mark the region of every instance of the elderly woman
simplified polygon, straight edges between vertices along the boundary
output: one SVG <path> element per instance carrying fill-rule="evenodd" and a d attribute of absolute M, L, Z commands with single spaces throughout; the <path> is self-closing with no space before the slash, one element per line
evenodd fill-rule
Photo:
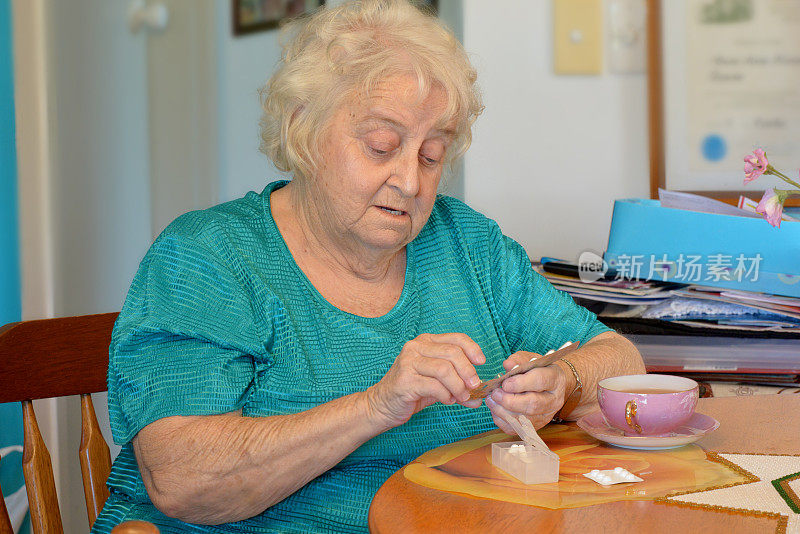
<path fill-rule="evenodd" d="M 482 109 L 475 73 L 459 43 L 434 19 L 401 0 L 364 0 L 321 11 L 297 24 L 280 66 L 264 92 L 263 149 L 293 180 L 272 182 L 263 192 L 178 218 L 157 238 L 140 266 L 115 329 L 110 350 L 109 401 L 114 440 L 124 446 L 108 478 L 111 495 L 94 529 L 99 533 L 126 519 L 145 519 L 168 531 L 217 532 L 364 531 L 371 497 L 393 472 L 428 449 L 498 427 L 511 434 L 506 418 L 524 413 L 540 428 L 557 415 L 574 417 L 595 409 L 595 383 L 603 377 L 644 371 L 635 348 L 534 272 L 522 247 L 502 234 L 497 224 L 450 197 L 436 195 L 444 168 L 468 148 L 472 123 Z M 513 377 L 483 402 L 468 397 L 478 382 L 570 340 L 584 344 L 565 361 Z"/>

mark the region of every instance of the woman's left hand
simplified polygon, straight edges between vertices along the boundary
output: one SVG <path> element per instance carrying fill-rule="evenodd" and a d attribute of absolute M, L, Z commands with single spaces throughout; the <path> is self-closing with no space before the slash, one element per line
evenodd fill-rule
<path fill-rule="evenodd" d="M 497 389 L 484 400 L 492 415 L 495 424 L 506 433 L 516 434 L 506 420 L 507 416 L 526 415 L 537 429 L 544 427 L 562 406 L 564 402 L 567 377 L 562 367 L 554 363 L 547 367 L 535 368 L 525 373 L 513 376 L 504 381 L 502 387 Z M 529 361 L 536 353 L 520 351 L 511 355 L 502 363 L 507 372 L 516 365 Z"/>

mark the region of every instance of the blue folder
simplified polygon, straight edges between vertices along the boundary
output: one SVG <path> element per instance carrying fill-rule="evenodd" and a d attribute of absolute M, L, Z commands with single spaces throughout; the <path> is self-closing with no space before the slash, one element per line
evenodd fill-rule
<path fill-rule="evenodd" d="M 780 228 L 774 228 L 765 219 L 712 214 L 662 207 L 659 201 L 647 199 L 624 199 L 615 201 L 608 244 L 604 258 L 621 278 L 647 278 L 714 287 L 800 297 L 800 222 L 782 222 Z"/>

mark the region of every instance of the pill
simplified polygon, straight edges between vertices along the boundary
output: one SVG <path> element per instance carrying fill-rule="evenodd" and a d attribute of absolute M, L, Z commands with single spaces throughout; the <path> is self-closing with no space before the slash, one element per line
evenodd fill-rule
<path fill-rule="evenodd" d="M 623 474 L 623 472 L 627 472 L 627 471 L 620 467 L 616 467 L 614 470 L 614 473 L 617 474 Z"/>

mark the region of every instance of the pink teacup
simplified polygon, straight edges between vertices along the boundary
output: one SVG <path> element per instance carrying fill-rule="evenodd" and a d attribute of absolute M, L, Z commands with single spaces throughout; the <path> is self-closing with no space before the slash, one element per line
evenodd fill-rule
<path fill-rule="evenodd" d="M 687 378 L 669 375 L 648 374 L 620 376 L 604 379 L 598 383 L 597 396 L 599 404 L 607 423 L 631 436 L 656 436 L 665 434 L 685 424 L 691 417 L 695 410 L 699 395 L 699 383 Z"/>

